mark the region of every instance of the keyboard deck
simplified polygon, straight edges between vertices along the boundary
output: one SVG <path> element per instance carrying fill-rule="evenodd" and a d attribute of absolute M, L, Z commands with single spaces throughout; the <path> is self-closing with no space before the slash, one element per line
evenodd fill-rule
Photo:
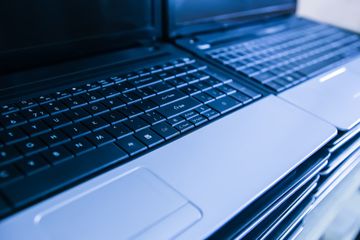
<path fill-rule="evenodd" d="M 309 79 L 320 73 L 328 67 L 347 59 L 352 56 L 360 54 L 360 36 L 356 34 L 325 25 L 306 22 L 299 27 L 283 32 L 260 38 L 223 47 L 208 51 L 207 54 L 218 62 L 239 73 L 244 75 L 276 92 L 281 92 Z"/>
<path fill-rule="evenodd" d="M 7 215 L 29 204 L 45 197 L 103 169 L 126 162 L 136 156 L 202 125 L 227 113 L 261 98 L 261 94 L 231 79 L 218 79 L 213 76 L 207 66 L 188 58 L 182 58 L 128 73 L 121 74 L 86 84 L 30 99 L 23 99 L 12 104 L 0 106 L 0 217 Z"/>

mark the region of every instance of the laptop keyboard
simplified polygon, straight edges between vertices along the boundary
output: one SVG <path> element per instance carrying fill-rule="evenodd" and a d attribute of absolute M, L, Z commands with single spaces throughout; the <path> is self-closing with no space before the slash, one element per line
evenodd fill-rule
<path fill-rule="evenodd" d="M 230 79 L 216 79 L 207 67 L 188 58 L 182 58 L 129 73 L 122 74 L 86 84 L 30 99 L 24 99 L 12 104 L 0 106 L 0 216 L 46 196 L 83 178 L 115 164 L 125 162 L 135 155 L 142 153 L 186 132 L 260 98 L 261 94 Z"/>
<path fill-rule="evenodd" d="M 352 56 L 360 54 L 360 36 L 349 32 L 343 31 L 339 29 L 324 25 L 304 23 L 302 27 L 293 29 L 280 33 L 216 49 L 206 52 L 210 57 L 232 69 L 252 79 L 276 92 L 280 92 L 290 88 L 315 76 L 337 63 Z"/>

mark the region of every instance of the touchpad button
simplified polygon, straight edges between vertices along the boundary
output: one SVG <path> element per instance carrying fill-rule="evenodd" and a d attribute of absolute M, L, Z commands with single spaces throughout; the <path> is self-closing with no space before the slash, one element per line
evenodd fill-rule
<path fill-rule="evenodd" d="M 174 190 L 153 173 L 146 169 L 140 168 L 112 181 L 100 186 L 96 186 L 91 190 L 66 201 L 36 216 L 37 222 L 44 233 L 51 239 L 84 239 L 88 240 L 95 239 L 114 239 L 149 238 L 154 237 L 151 235 L 162 233 L 163 237 L 170 238 L 178 234 L 185 229 L 201 218 L 201 212 L 185 198 Z M 167 227 L 171 224 L 171 228 Z"/>

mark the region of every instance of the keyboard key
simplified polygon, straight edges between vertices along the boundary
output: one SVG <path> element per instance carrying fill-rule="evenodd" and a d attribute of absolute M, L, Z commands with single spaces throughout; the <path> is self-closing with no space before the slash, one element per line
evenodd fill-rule
<path fill-rule="evenodd" d="M 204 105 L 201 106 L 195 109 L 198 113 L 203 113 L 207 111 L 211 110 L 208 106 Z"/>
<path fill-rule="evenodd" d="M 0 167 L 0 186 L 19 180 L 24 176 L 12 165 L 8 165 L 6 166 Z"/>
<path fill-rule="evenodd" d="M 183 121 L 185 122 L 180 123 L 174 127 L 178 130 L 178 131 L 183 132 L 187 131 L 193 128 L 194 126 L 193 124 L 188 121 Z"/>
<path fill-rule="evenodd" d="M 145 128 L 151 126 L 148 123 L 141 118 L 139 117 L 135 117 L 137 118 L 130 119 L 124 122 L 124 124 L 132 130 L 135 131 L 139 131 Z"/>
<path fill-rule="evenodd" d="M 118 97 L 123 101 L 123 102 L 127 104 L 131 104 L 141 100 L 140 94 L 139 96 L 135 91 L 130 91 L 132 92 L 128 92 L 124 93 Z"/>
<path fill-rule="evenodd" d="M 63 112 L 68 110 L 67 106 L 66 106 L 60 102 L 51 102 L 44 104 L 43 107 L 45 111 L 53 115 L 57 114 L 58 113 Z"/>
<path fill-rule="evenodd" d="M 118 123 L 118 124 L 113 125 L 104 129 L 104 130 L 112 136 L 117 139 L 119 139 L 126 136 L 130 135 L 132 132 L 132 130 L 131 130 L 123 124 L 122 123 Z"/>
<path fill-rule="evenodd" d="M 191 110 L 201 105 L 201 103 L 192 98 L 189 98 L 188 96 L 188 98 L 181 100 L 171 104 L 165 106 L 157 110 L 161 113 L 161 114 L 167 118 L 173 117 L 181 114 L 189 110 Z"/>
<path fill-rule="evenodd" d="M 210 108 L 211 107 L 222 114 L 232 110 L 241 105 L 241 103 L 234 99 L 228 96 L 225 97 L 220 99 L 219 99 L 213 102 L 209 103 Z"/>
<path fill-rule="evenodd" d="M 207 118 L 204 117 L 200 115 L 196 116 L 190 119 L 189 121 L 196 126 L 200 125 L 208 121 Z"/>
<path fill-rule="evenodd" d="M 160 122 L 165 120 L 165 118 L 160 114 L 156 111 L 150 111 L 152 112 L 148 112 L 141 116 L 145 121 L 152 125 L 153 125 Z"/>
<path fill-rule="evenodd" d="M 192 118 L 198 115 L 198 113 L 194 110 L 190 110 L 192 111 L 189 111 L 181 115 L 182 117 L 188 120 L 191 118 Z"/>
<path fill-rule="evenodd" d="M 52 164 L 57 164 L 70 159 L 74 157 L 73 156 L 66 148 L 62 146 L 58 146 L 58 147 L 51 148 L 43 152 L 42 153 L 42 154 L 46 159 L 48 161 Z"/>
<path fill-rule="evenodd" d="M 7 128 L 15 127 L 16 126 L 26 123 L 26 120 L 18 113 L 11 113 L 9 114 L 5 114 L 7 115 L 0 116 L 0 124 Z"/>
<path fill-rule="evenodd" d="M 26 155 L 30 155 L 35 153 L 46 149 L 47 147 L 43 142 L 38 139 L 34 138 L 33 139 L 29 139 L 15 144 L 15 145 L 22 153 Z"/>
<path fill-rule="evenodd" d="M 133 118 L 137 116 L 142 114 L 143 112 L 143 111 L 135 106 L 131 105 L 132 106 L 126 106 L 118 110 L 122 112 L 121 113 L 130 118 Z"/>
<path fill-rule="evenodd" d="M 187 85 L 179 89 L 183 92 L 188 95 L 193 95 L 199 93 L 200 93 L 200 89 L 199 89 L 193 84 L 189 84 L 191 85 Z"/>
<path fill-rule="evenodd" d="M 101 102 L 106 108 L 113 110 L 117 109 L 121 107 L 124 107 L 126 104 L 118 98 L 117 97 L 113 97 L 115 98 L 107 99 L 106 100 Z"/>
<path fill-rule="evenodd" d="M 49 166 L 45 160 L 44 159 L 44 158 L 39 155 L 35 155 L 37 156 L 32 156 L 21 160 L 16 163 L 16 164 L 21 171 L 27 175 L 30 175 L 42 170 L 43 170 L 49 167 Z"/>
<path fill-rule="evenodd" d="M 77 123 L 70 125 L 63 128 L 60 130 L 62 131 L 70 138 L 74 139 L 85 135 L 91 132 L 90 131 L 90 130 L 85 127 L 85 126 L 80 123 Z"/>
<path fill-rule="evenodd" d="M 111 142 L 115 141 L 115 140 L 112 136 L 105 132 L 106 131 L 101 130 L 94 133 L 92 133 L 86 136 L 86 137 L 90 142 L 96 146 L 102 146 Z"/>
<path fill-rule="evenodd" d="M 135 89 L 135 86 L 133 84 L 128 81 L 123 81 L 125 82 L 121 82 L 114 85 L 114 88 L 118 91 L 122 93 L 124 93 Z"/>
<path fill-rule="evenodd" d="M 35 101 L 32 99 L 28 99 L 26 100 L 21 100 L 21 101 L 17 103 L 17 106 L 22 109 L 24 109 L 32 107 L 36 105 L 37 105 L 36 101 Z"/>
<path fill-rule="evenodd" d="M 46 132 L 50 131 L 50 129 L 44 122 L 40 121 L 35 121 L 37 122 L 28 123 L 20 127 L 27 133 L 27 134 L 31 136 L 35 136 Z"/>
<path fill-rule="evenodd" d="M 44 122 L 49 126 L 54 129 L 57 129 L 65 126 L 71 124 L 71 120 L 66 117 L 62 114 L 57 114 L 59 115 L 51 116 L 48 118 L 44 119 Z"/>
<path fill-rule="evenodd" d="M 33 121 L 41 119 L 47 117 L 49 115 L 42 107 L 38 106 L 30 108 L 28 108 L 20 111 L 20 114 L 26 119 L 30 121 Z"/>
<path fill-rule="evenodd" d="M 84 138 L 79 138 L 64 145 L 70 152 L 77 156 L 83 154 L 92 150 L 95 149 L 95 146 L 89 142 L 89 141 Z"/>
<path fill-rule="evenodd" d="M 160 94 L 170 90 L 174 88 L 174 87 L 166 83 L 162 82 L 149 86 L 150 89 L 153 90 L 156 94 Z"/>
<path fill-rule="evenodd" d="M 94 116 L 104 113 L 108 111 L 109 111 L 104 105 L 98 102 L 99 103 L 93 103 L 83 107 L 84 111 L 85 110 Z"/>
<path fill-rule="evenodd" d="M 19 151 L 13 146 L 6 146 L 4 147 L 0 147 L 0 165 L 1 165 L 8 162 L 14 160 L 19 159 L 23 156 L 21 156 Z"/>
<path fill-rule="evenodd" d="M 0 141 L 5 143 L 6 144 L 11 144 L 25 139 L 29 137 L 19 128 L 12 128 L 14 129 L 5 130 L 0 132 Z"/>
<path fill-rule="evenodd" d="M 162 106 L 166 105 L 179 100 L 186 98 L 187 96 L 183 93 L 178 90 L 175 89 L 162 94 L 157 95 L 151 98 L 151 100 L 157 104 L 157 105 Z"/>
<path fill-rule="evenodd" d="M 236 92 L 237 91 L 233 88 L 225 84 L 220 86 L 217 88 L 217 89 L 225 93 L 225 94 L 230 95 Z"/>
<path fill-rule="evenodd" d="M 115 124 L 126 120 L 126 116 L 119 112 L 115 111 L 111 111 L 111 112 L 106 113 L 100 116 L 104 119 L 104 120 L 110 124 Z"/>
<path fill-rule="evenodd" d="M 246 104 L 252 101 L 252 99 L 246 95 L 240 92 L 236 92 L 236 93 L 231 95 L 231 97 L 232 97 L 243 104 Z"/>
<path fill-rule="evenodd" d="M 132 80 L 132 83 L 138 88 L 139 88 L 151 85 L 157 83 L 161 82 L 161 79 L 158 78 L 154 76 L 145 76 L 147 77 L 142 77 Z"/>
<path fill-rule="evenodd" d="M 25 205 L 53 192 L 57 191 L 84 178 L 116 163 L 120 162 L 126 158 L 127 154 L 115 145 L 109 144 L 94 151 L 76 158 L 72 161 L 66 161 L 51 167 L 46 171 L 43 171 L 28 177 L 22 181 L 17 181 L 4 187 L 3 192 L 9 201 L 16 207 L 20 207 Z"/>
<path fill-rule="evenodd" d="M 157 94 L 156 93 L 148 87 L 143 87 L 145 88 L 138 89 L 137 92 L 139 96 L 143 99 L 145 99 L 153 96 Z"/>
<path fill-rule="evenodd" d="M 110 99 L 108 98 L 112 98 L 116 96 L 120 95 L 120 92 L 116 90 L 117 89 L 113 86 L 108 86 L 110 87 L 105 87 L 100 89 L 95 92 L 100 95 L 98 98 L 102 98 L 104 97 Z"/>
<path fill-rule="evenodd" d="M 76 109 L 73 109 L 70 111 L 64 113 L 65 116 L 71 120 L 75 122 L 77 122 L 91 117 L 91 115 L 87 112 L 84 110 L 80 108 Z"/>
<path fill-rule="evenodd" d="M 19 108 L 14 104 L 7 104 L 0 106 L 0 114 L 4 115 L 18 111 L 19 111 Z"/>
<path fill-rule="evenodd" d="M 135 104 L 135 106 L 145 112 L 147 112 L 155 109 L 158 108 L 158 104 L 157 106 L 152 100 L 148 99 L 144 100 L 143 100 Z"/>
<path fill-rule="evenodd" d="M 212 96 L 209 95 L 204 92 L 194 95 L 194 99 L 195 98 L 199 101 L 203 103 L 208 103 L 215 100 Z"/>
<path fill-rule="evenodd" d="M 174 128 L 167 123 L 166 122 L 162 122 L 162 123 L 157 124 L 152 127 L 153 130 L 162 137 L 166 139 L 169 139 L 174 137 L 180 133 Z"/>
<path fill-rule="evenodd" d="M 145 145 L 149 147 L 149 148 L 154 146 L 164 141 L 165 140 L 153 131 L 150 129 L 145 129 L 140 131 L 136 133 L 135 132 L 135 137 L 145 144 Z"/>
<path fill-rule="evenodd" d="M 116 144 L 126 151 L 128 154 L 132 156 L 141 152 L 147 149 L 145 145 L 143 144 L 133 136 L 129 136 L 122 138 L 116 142 Z"/>
<path fill-rule="evenodd" d="M 60 101 L 68 107 L 71 108 L 77 108 L 83 106 L 87 104 L 87 102 L 83 97 L 79 96 L 74 96 L 66 98 L 65 98 Z"/>
<path fill-rule="evenodd" d="M 90 103 L 94 103 L 104 99 L 104 96 L 103 96 L 99 93 L 95 91 L 91 91 L 93 92 L 88 92 L 82 95 L 82 96 L 86 101 Z M 100 91 L 104 91 L 102 88 Z"/>
<path fill-rule="evenodd" d="M 96 131 L 104 128 L 109 126 L 110 124 L 108 123 L 104 120 L 99 117 L 96 117 L 82 121 L 82 125 L 83 124 L 89 129 L 92 131 Z"/>
<path fill-rule="evenodd" d="M 201 114 L 204 116 L 208 119 L 211 120 L 219 116 L 220 115 L 217 111 L 213 110 L 208 110 L 210 111 L 207 111 Z"/>
<path fill-rule="evenodd" d="M 40 139 L 49 146 L 53 146 L 58 145 L 64 143 L 71 140 L 70 139 L 70 138 L 65 135 L 64 133 L 59 130 L 55 130 L 55 131 L 50 132 L 39 136 Z"/>
<path fill-rule="evenodd" d="M 209 95 L 213 98 L 217 99 L 225 96 L 225 92 L 224 94 L 223 92 L 218 90 L 217 88 L 212 88 L 214 89 L 210 89 L 204 92 Z"/>

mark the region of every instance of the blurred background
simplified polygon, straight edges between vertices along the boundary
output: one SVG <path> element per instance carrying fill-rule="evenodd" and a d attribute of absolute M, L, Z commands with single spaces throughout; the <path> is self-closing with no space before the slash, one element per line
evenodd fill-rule
<path fill-rule="evenodd" d="M 329 23 L 358 32 L 360 33 L 360 0 L 299 0 L 299 10 L 298 14 L 306 17 L 320 21 Z"/>
<path fill-rule="evenodd" d="M 306 224 L 314 227 L 308 227 L 299 237 L 299 239 L 319 240 L 360 240 L 360 166 L 358 166 L 354 172 L 348 176 L 322 204 L 316 209 L 312 213 L 307 219 Z M 323 22 L 328 23 L 360 33 L 360 0 L 299 0 L 298 14 L 302 16 Z"/>

